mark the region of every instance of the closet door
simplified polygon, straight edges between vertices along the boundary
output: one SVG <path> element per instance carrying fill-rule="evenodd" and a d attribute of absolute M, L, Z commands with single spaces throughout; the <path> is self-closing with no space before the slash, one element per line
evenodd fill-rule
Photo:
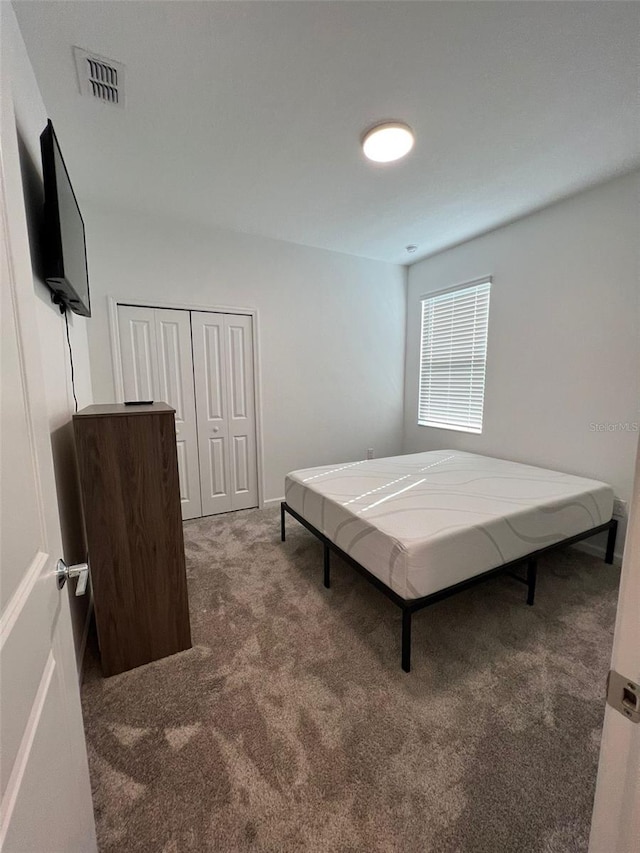
<path fill-rule="evenodd" d="M 158 361 L 154 309 L 148 308 L 118 305 L 118 318 L 121 362 L 124 388 L 124 401 L 135 400 L 159 400 L 158 393 L 157 370 Z"/>
<path fill-rule="evenodd" d="M 154 309 L 158 357 L 159 400 L 166 402 L 175 409 L 176 437 L 182 515 L 184 519 L 202 516 L 200 488 L 199 463 L 191 338 L 190 312 L 182 310 Z"/>
<path fill-rule="evenodd" d="M 229 447 L 230 459 L 232 506 L 234 510 L 258 506 L 256 434 L 255 398 L 252 317 L 244 315 L 225 315 L 225 338 L 227 350 L 228 378 L 229 433 L 230 439 Z"/>
<path fill-rule="evenodd" d="M 182 513 L 184 519 L 202 516 L 192 357 L 190 315 L 188 311 L 118 305 L 118 316 L 125 401 L 146 399 L 165 402 L 175 408 L 176 439 Z"/>
<path fill-rule="evenodd" d="M 203 312 L 192 312 L 193 350 L 201 470 L 202 510 L 204 515 L 257 506 L 258 502 L 252 321 L 250 316 Z"/>

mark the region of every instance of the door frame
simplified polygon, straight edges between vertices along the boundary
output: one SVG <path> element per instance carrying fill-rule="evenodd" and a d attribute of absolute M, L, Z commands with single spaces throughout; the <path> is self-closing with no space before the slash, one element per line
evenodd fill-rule
<path fill-rule="evenodd" d="M 588 853 L 600 853 L 605 850 L 620 853 L 631 853 L 637 850 L 637 840 L 640 830 L 640 723 L 635 723 L 606 703 Z M 640 626 L 637 619 L 640 608 L 640 442 L 637 449 L 635 473 L 622 566 L 610 669 L 619 672 L 626 678 L 640 681 Z"/>
<path fill-rule="evenodd" d="M 115 402 L 124 402 L 124 383 L 120 353 L 120 340 L 117 309 L 118 305 L 151 308 L 192 311 L 248 316 L 252 317 L 253 347 L 254 394 L 256 421 L 256 437 L 258 508 L 263 509 L 265 505 L 263 484 L 264 480 L 264 463 L 262 417 L 262 385 L 260 367 L 260 343 L 258 310 L 254 308 L 204 305 L 190 303 L 168 302 L 121 297 L 109 295 L 107 299 L 112 362 L 116 398 Z"/>

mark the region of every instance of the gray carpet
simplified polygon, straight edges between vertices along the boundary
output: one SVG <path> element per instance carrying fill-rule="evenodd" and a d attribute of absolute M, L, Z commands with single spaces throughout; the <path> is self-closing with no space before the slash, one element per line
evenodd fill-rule
<path fill-rule="evenodd" d="M 570 548 L 541 561 L 536 607 L 525 606 L 526 587 L 501 577 L 424 610 L 414 617 L 413 672 L 405 675 L 399 667 L 400 610 L 336 557 L 331 591 L 322 588 L 322 547 L 307 531 L 289 519 L 287 543 L 279 542 L 278 511 L 275 507 L 186 522 L 185 533 L 194 649 L 104 681 L 93 653 L 87 665 L 83 701 L 99 841 L 102 853 L 213 851 L 362 851 L 440 853 L 573 853 L 587 848 L 619 571 Z"/>

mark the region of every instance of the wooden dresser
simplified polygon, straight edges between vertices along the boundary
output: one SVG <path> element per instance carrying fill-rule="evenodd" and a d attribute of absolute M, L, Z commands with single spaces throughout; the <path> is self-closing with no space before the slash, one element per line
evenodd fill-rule
<path fill-rule="evenodd" d="M 148 405 L 126 406 L 122 404 L 92 405 L 74 415 L 74 429 L 83 500 L 95 613 L 103 672 L 112 675 L 189 648 L 191 643 L 175 433 L 174 409 L 162 402 Z"/>

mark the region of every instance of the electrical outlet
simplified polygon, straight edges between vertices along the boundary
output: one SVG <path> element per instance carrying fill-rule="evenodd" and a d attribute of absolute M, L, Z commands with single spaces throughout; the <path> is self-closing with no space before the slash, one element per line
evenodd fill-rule
<path fill-rule="evenodd" d="M 613 515 L 620 518 L 626 518 L 627 514 L 627 502 L 619 498 L 614 497 L 613 508 Z"/>
<path fill-rule="evenodd" d="M 374 449 L 372 448 L 368 448 L 367 451 L 367 459 L 370 460 L 374 458 Z"/>

